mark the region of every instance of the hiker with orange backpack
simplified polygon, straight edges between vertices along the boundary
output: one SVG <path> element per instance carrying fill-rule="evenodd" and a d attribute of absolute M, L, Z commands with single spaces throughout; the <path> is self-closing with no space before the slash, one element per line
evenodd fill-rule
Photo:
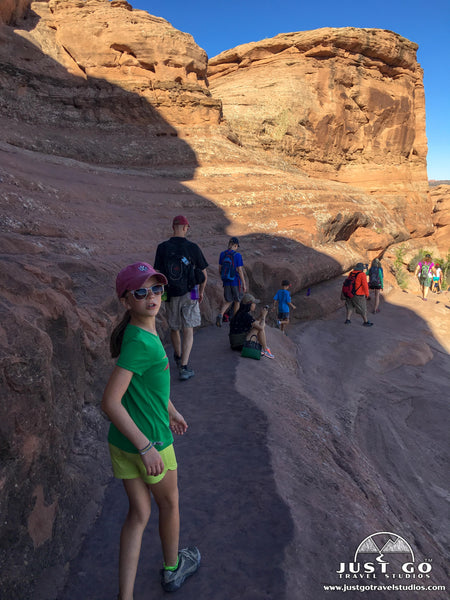
<path fill-rule="evenodd" d="M 358 263 L 353 270 L 349 274 L 342 285 L 341 299 L 345 300 L 346 314 L 345 324 L 350 324 L 353 311 L 361 315 L 363 319 L 363 326 L 369 327 L 374 324 L 367 319 L 367 298 L 369 298 L 369 290 L 367 278 L 365 272 L 366 266 L 362 263 Z"/>

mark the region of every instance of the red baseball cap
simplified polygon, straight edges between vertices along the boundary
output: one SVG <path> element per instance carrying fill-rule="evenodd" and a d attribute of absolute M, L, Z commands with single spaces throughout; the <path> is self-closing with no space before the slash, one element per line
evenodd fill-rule
<path fill-rule="evenodd" d="M 179 225 L 188 225 L 189 227 L 189 223 L 186 217 L 182 215 L 177 215 L 179 216 L 174 217 L 172 226 Z"/>
<path fill-rule="evenodd" d="M 156 271 L 149 263 L 139 262 L 127 266 L 118 273 L 116 280 L 116 289 L 118 297 L 120 298 L 129 290 L 135 290 L 141 288 L 146 280 L 150 277 L 155 276 L 158 282 L 164 285 L 168 283 L 166 278 L 163 274 Z"/>

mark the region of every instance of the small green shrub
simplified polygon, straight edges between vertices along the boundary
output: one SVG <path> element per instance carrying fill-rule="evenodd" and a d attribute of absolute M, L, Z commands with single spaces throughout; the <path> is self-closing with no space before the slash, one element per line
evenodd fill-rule
<path fill-rule="evenodd" d="M 395 249 L 394 273 L 397 282 L 401 289 L 407 289 L 408 282 L 405 270 L 403 266 L 404 264 L 404 257 L 406 250 L 405 246 L 402 245 Z"/>
<path fill-rule="evenodd" d="M 419 262 L 421 262 L 428 253 L 432 256 L 432 261 L 435 265 L 437 262 L 442 270 L 443 277 L 442 282 L 442 289 L 444 290 L 448 288 L 450 284 L 450 251 L 445 259 L 437 257 L 433 257 L 431 252 L 428 250 L 420 249 L 414 257 L 410 261 L 407 268 L 409 272 L 414 272 Z M 396 267 L 397 258 L 394 264 Z"/>
<path fill-rule="evenodd" d="M 410 261 L 408 265 L 408 271 L 414 273 L 418 263 L 422 261 L 422 259 L 428 254 L 432 255 L 431 254 L 431 252 L 427 250 L 420 249 L 417 253 Z"/>

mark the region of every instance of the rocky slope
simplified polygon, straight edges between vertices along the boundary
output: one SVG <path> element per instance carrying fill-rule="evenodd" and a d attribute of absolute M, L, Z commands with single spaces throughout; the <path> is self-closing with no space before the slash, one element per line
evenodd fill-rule
<path fill-rule="evenodd" d="M 322 32 L 292 67 L 295 72 L 304 69 L 303 60 L 314 61 L 318 71 L 307 76 L 324 90 L 332 89 L 329 62 L 342 80 L 346 58 L 357 97 L 367 99 L 357 108 L 345 108 L 349 98 L 329 92 L 329 104 L 311 100 L 310 124 L 318 125 L 319 110 L 345 113 L 353 124 L 357 117 L 371 125 L 353 132 L 361 153 L 336 133 L 337 123 L 330 121 L 329 161 L 322 164 L 314 148 L 309 162 L 300 144 L 292 155 L 285 152 L 286 132 L 264 144 L 235 120 L 218 85 L 234 78 L 236 69 L 207 81 L 207 57 L 188 34 L 176 31 L 166 20 L 133 10 L 125 0 L 22 2 L 9 0 L 0 6 L 0 249 L 0 377 L 2 392 L 0 399 L 0 511 L 9 517 L 3 522 L 0 550 L 3 589 L 10 599 L 31 597 L 32 582 L 44 589 L 48 581 L 65 580 L 65 564 L 76 555 L 87 529 L 99 510 L 109 475 L 103 437 L 106 425 L 98 411 L 99 398 L 109 369 L 106 340 L 118 310 L 112 287 L 116 270 L 129 260 L 152 260 L 157 243 L 169 236 L 172 215 L 182 212 L 189 216 L 193 241 L 199 241 L 212 267 L 202 314 L 205 326 L 213 321 L 222 292 L 214 265 L 230 234 L 239 234 L 252 291 L 268 302 L 281 277 L 290 277 L 301 318 L 323 318 L 340 306 L 338 290 L 341 274 L 362 258 L 367 261 L 399 243 L 422 244 L 434 230 L 432 217 L 439 234 L 448 230 L 444 200 L 427 198 L 424 166 L 424 117 L 420 103 L 421 75 L 413 44 L 384 31 L 380 49 L 373 50 L 372 33 L 352 31 L 357 60 L 351 53 L 348 31 Z M 274 45 L 267 57 L 266 40 L 250 56 L 263 56 L 261 64 L 249 60 L 247 98 L 265 60 L 280 58 Z M 361 170 L 363 161 L 367 172 L 377 173 L 377 187 L 350 176 L 352 162 Z M 377 99 L 389 96 L 392 104 L 380 110 L 377 130 L 375 116 Z M 367 144 L 375 130 L 379 133 L 380 146 Z M 418 91 L 406 103 L 402 96 L 415 85 Z M 168 335 L 163 314 L 158 325 L 162 336 Z M 395 284 L 387 267 L 387 290 Z M 380 64 L 392 59 L 391 71 Z M 389 129 L 393 132 L 391 148 L 387 142 Z M 50 600 L 50 591 L 37 600 Z"/>

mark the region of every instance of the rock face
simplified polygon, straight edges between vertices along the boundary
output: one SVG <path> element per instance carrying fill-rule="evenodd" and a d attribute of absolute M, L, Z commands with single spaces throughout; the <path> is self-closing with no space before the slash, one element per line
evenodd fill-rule
<path fill-rule="evenodd" d="M 2 0 L 0 7 L 0 23 L 2 22 L 7 24 L 11 24 L 22 18 L 28 9 L 31 3 L 31 0 Z"/>
<path fill-rule="evenodd" d="M 208 74 L 211 92 L 222 100 L 224 116 L 244 146 L 278 153 L 311 175 L 353 184 L 372 193 L 382 191 L 386 207 L 399 206 L 407 216 L 409 231 L 430 227 L 428 223 L 420 226 L 413 207 L 419 202 L 424 207 L 427 189 L 426 162 L 425 107 L 422 71 L 416 60 L 417 45 L 390 31 L 348 28 L 338 29 L 325 28 L 313 31 L 283 34 L 270 39 L 243 45 L 225 52 L 210 60 Z"/>
<path fill-rule="evenodd" d="M 106 425 L 97 408 L 111 364 L 107 355 L 107 339 L 118 311 L 113 288 L 114 273 L 127 262 L 144 259 L 152 262 L 157 243 L 171 235 L 170 222 L 173 214 L 186 213 L 193 224 L 193 241 L 199 241 L 210 265 L 207 297 L 202 307 L 204 325 L 213 322 L 223 294 L 215 265 L 231 234 L 239 235 L 252 292 L 268 303 L 283 276 L 291 279 L 295 302 L 303 319 L 324 317 L 341 306 L 338 291 L 342 273 L 359 261 L 387 255 L 386 248 L 414 237 L 417 242 L 437 230 L 445 245 L 448 226 L 446 196 L 436 189 L 433 202 L 426 197 L 424 118 L 420 68 L 415 62 L 415 46 L 392 33 L 350 30 L 325 30 L 280 37 L 254 45 L 229 52 L 211 61 L 211 85 L 207 81 L 207 57 L 188 34 L 176 31 L 166 20 L 133 9 L 125 0 L 53 0 L 31 3 L 7 0 L 0 7 L 0 310 L 2 316 L 0 330 L 0 512 L 7 517 L 1 525 L 0 562 L 4 597 L 52 600 L 54 592 L 45 586 L 64 580 L 66 563 L 76 554 L 86 531 L 99 509 L 109 474 L 104 438 Z M 283 110 L 277 112 L 261 89 L 283 100 Z M 279 85 L 280 74 L 294 86 L 295 98 Z M 164 314 L 158 324 L 162 336 L 168 336 Z M 239 88 L 249 109 L 234 100 Z M 386 289 L 395 285 L 387 267 Z M 40 595 L 32 595 L 33 581 Z"/>
<path fill-rule="evenodd" d="M 196 161 L 187 145 L 181 153 L 181 145 L 172 139 L 178 136 L 178 127 L 217 124 L 220 114 L 220 101 L 213 99 L 206 85 L 207 55 L 195 43 L 192 36 L 176 30 L 165 20 L 134 9 L 125 0 L 90 0 L 81 3 L 75 0 L 49 0 L 49 2 L 34 2 L 19 29 L 3 28 L 0 32 L 0 59 L 3 64 L 2 75 L 2 137 L 9 142 L 48 153 L 79 158 L 95 162 L 139 164 L 191 164 Z M 30 124 L 35 132 L 40 126 L 46 130 L 40 137 L 30 133 Z M 95 126 L 95 136 L 88 131 Z"/>
<path fill-rule="evenodd" d="M 441 185 L 430 188 L 430 196 L 433 203 L 433 223 L 436 230 L 433 236 L 433 240 L 444 256 L 449 252 L 450 246 L 450 185 Z"/>

